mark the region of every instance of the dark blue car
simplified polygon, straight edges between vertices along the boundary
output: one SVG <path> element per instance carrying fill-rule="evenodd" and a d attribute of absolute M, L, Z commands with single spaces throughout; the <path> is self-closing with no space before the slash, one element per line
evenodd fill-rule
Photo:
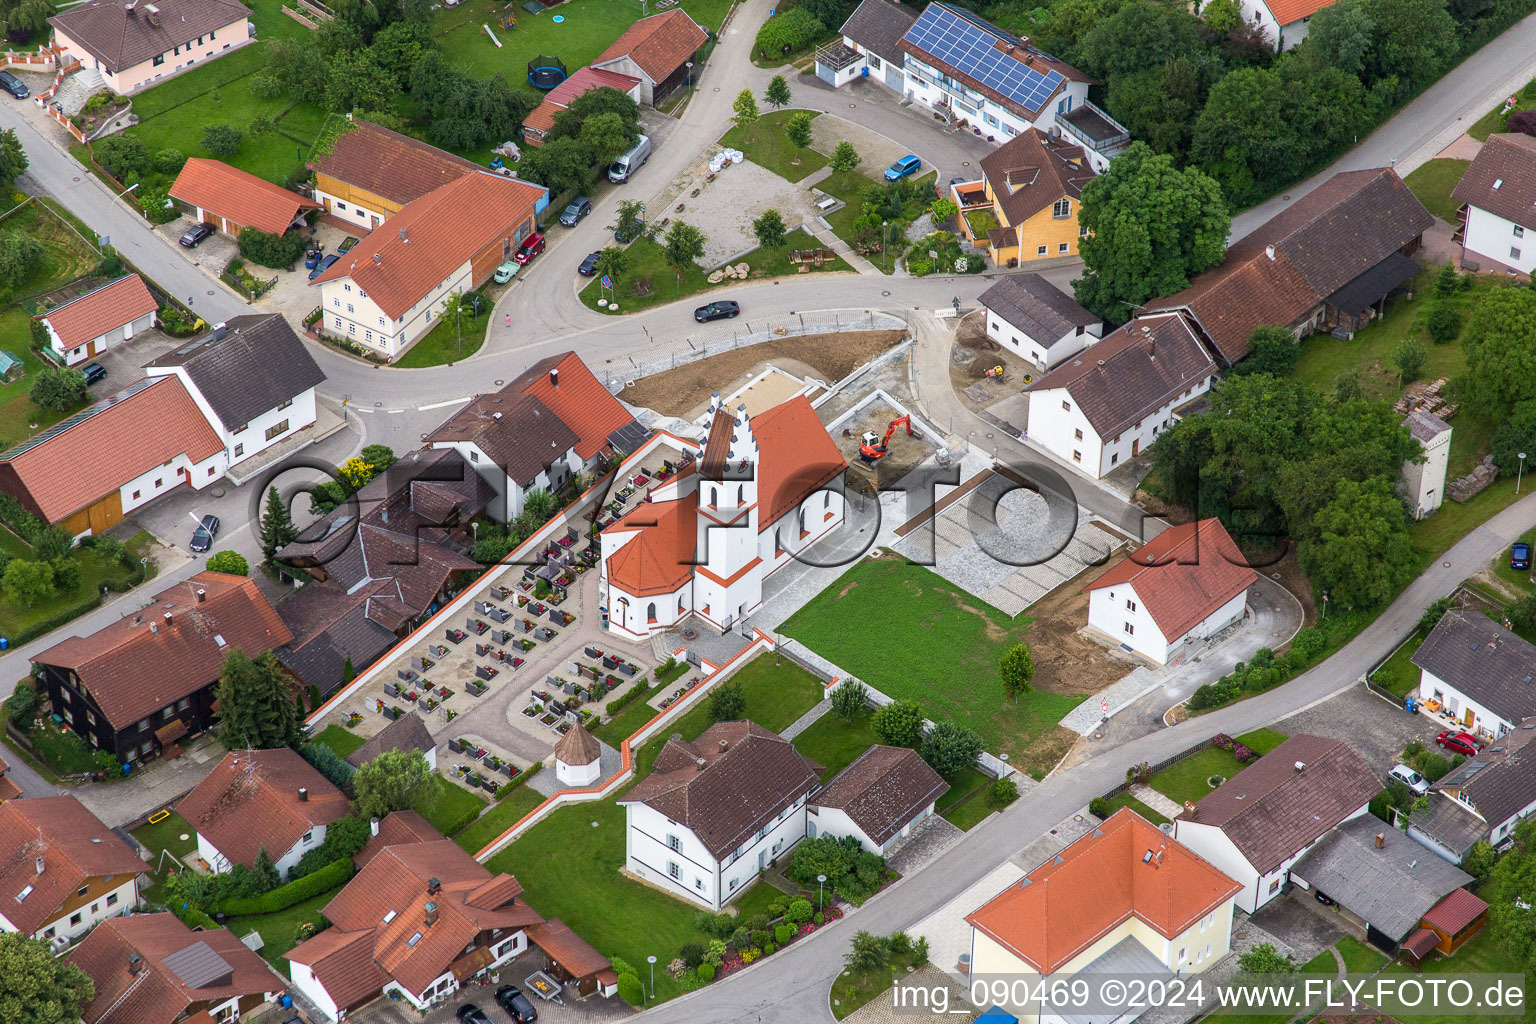
<path fill-rule="evenodd" d="M 308 280 L 313 281 L 317 279 L 322 275 L 334 264 L 339 260 L 340 255 L 334 253 L 324 257 L 308 275 Z"/>
<path fill-rule="evenodd" d="M 1529 570 L 1531 566 L 1531 549 L 1529 543 L 1521 541 L 1515 543 L 1511 548 L 1510 564 L 1511 568 L 1517 570 Z"/>

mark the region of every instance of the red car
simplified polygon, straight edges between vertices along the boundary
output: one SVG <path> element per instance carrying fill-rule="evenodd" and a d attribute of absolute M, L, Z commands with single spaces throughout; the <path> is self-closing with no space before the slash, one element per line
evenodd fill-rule
<path fill-rule="evenodd" d="M 1476 755 L 1480 748 L 1480 743 L 1476 738 L 1465 732 L 1453 732 L 1448 729 L 1439 733 L 1435 741 L 1447 750 L 1469 756 Z"/>
<path fill-rule="evenodd" d="M 536 256 L 544 251 L 546 243 L 543 235 L 535 233 L 528 236 L 514 254 L 513 258 L 519 265 L 526 265 Z"/>

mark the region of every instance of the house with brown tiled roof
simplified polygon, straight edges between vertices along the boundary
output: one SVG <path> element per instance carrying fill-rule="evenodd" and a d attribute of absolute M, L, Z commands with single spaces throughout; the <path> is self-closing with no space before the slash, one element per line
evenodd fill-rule
<path fill-rule="evenodd" d="M 600 463 L 619 453 L 633 452 L 650 434 L 595 376 L 576 352 L 561 352 L 538 361 L 499 390 L 479 396 L 426 436 L 425 443 L 430 450 L 455 450 L 496 493 L 487 513 L 500 521 L 510 521 L 522 512 L 527 493 L 535 488 L 558 493 L 574 476 L 595 471 Z"/>
<path fill-rule="evenodd" d="M 19 785 L 8 776 L 10 767 L 4 757 L 0 757 L 0 801 L 12 800 L 22 796 L 22 791 Z"/>
<path fill-rule="evenodd" d="M 247 226 L 269 234 L 280 235 L 301 222 L 305 211 L 319 208 L 318 203 L 218 160 L 203 158 L 187 159 L 168 193 L 194 221 L 208 224 L 234 237 Z"/>
<path fill-rule="evenodd" d="M 359 870 L 387 847 L 401 844 L 436 841 L 444 837 L 415 810 L 393 811 L 382 819 L 370 818 L 370 837 L 353 859 L 355 865 Z"/>
<path fill-rule="evenodd" d="M 650 774 L 618 798 L 626 813 L 626 869 L 667 893 L 718 911 L 747 888 L 770 861 L 783 856 L 807 834 L 807 799 L 818 787 L 821 767 L 800 754 L 789 741 L 751 721 L 729 721 L 712 724 L 691 743 L 674 734 L 665 743 Z"/>
<path fill-rule="evenodd" d="M 1033 362 L 1042 371 L 1048 370 L 1096 343 L 1103 335 L 1103 321 L 1038 273 L 1014 273 L 1000 276 L 978 299 L 986 312 L 987 336 L 1012 352 Z"/>
<path fill-rule="evenodd" d="M 1120 465 L 1135 458 L 1181 417 L 1179 411 L 1209 392 L 1218 369 L 1189 318 L 1182 314 L 1166 314 L 1133 320 L 1059 365 L 1024 389 L 1029 395 L 1027 438 L 1073 468 L 1100 479 Z"/>
<path fill-rule="evenodd" d="M 323 318 L 318 325 L 327 333 L 359 345 L 392 362 L 437 325 L 451 294 L 468 292 L 486 283 L 495 271 L 536 228 L 535 213 L 548 203 L 548 190 L 530 182 L 479 170 L 441 185 L 405 205 L 391 217 L 388 229 L 371 232 L 310 285 L 318 288 Z"/>
<path fill-rule="evenodd" d="M 315 172 L 314 196 L 328 213 L 370 232 L 412 202 L 445 184 L 481 170 L 480 166 L 409 136 L 348 115 L 330 124 L 307 167 Z"/>
<path fill-rule="evenodd" d="M 1082 189 L 1097 176 L 1082 147 L 1032 128 L 1024 131 L 981 159 L 981 179 L 951 184 L 952 198 L 962 211 L 958 220 L 961 233 L 975 245 L 988 250 L 996 266 L 1012 267 L 1035 260 L 1063 258 L 1076 255 L 1081 233 L 1077 224 Z"/>
<path fill-rule="evenodd" d="M 1251 333 L 1260 326 L 1283 326 L 1302 338 L 1316 330 L 1354 332 L 1384 313 L 1387 297 L 1414 277 L 1421 266 L 1412 258 L 1434 219 L 1390 167 L 1338 173 L 1229 247 L 1221 264 L 1196 276 L 1183 291 L 1145 303 L 1142 316 L 1178 311 L 1190 315 L 1215 357 L 1227 367 L 1249 354 Z"/>
<path fill-rule="evenodd" d="M 1247 592 L 1258 577 L 1219 520 L 1214 517 L 1170 528 L 1108 570 L 1083 589 L 1090 595 L 1087 626 L 1090 633 L 1159 665 L 1179 663 L 1205 649 L 1199 644 L 1245 616 Z"/>
<path fill-rule="evenodd" d="M 1241 885 L 1218 867 L 1129 809 L 1123 809 L 966 915 L 971 928 L 970 971 L 975 975 L 1047 975 L 1052 982 L 1078 975 L 1138 975 L 1150 979 L 1205 972 L 1231 950 L 1233 906 Z"/>
<path fill-rule="evenodd" d="M 528 929 L 544 920 L 521 899 L 522 886 L 511 875 L 492 873 L 456 844 L 433 832 L 430 838 L 400 834 L 400 840 L 376 851 L 323 911 L 331 926 L 286 953 L 293 985 L 332 1022 L 383 994 L 422 1010 L 443 1002 L 465 985 L 501 967 L 528 949 Z"/>
<path fill-rule="evenodd" d="M 236 649 L 253 659 L 288 642 L 292 636 L 253 579 L 205 571 L 157 592 L 144 610 L 126 615 L 85 636 L 74 635 L 30 657 L 54 713 L 93 748 L 112 753 L 120 762 L 138 762 L 168 751 L 179 751 L 182 740 L 206 732 L 218 719 L 215 693 L 226 656 Z"/>
<path fill-rule="evenodd" d="M 81 1024 L 116 1024 L 123 1020 L 139 1024 L 175 1024 L 184 1020 L 199 1024 L 241 1019 L 275 1002 L 287 985 L 258 954 L 245 946 L 233 933 L 223 928 L 193 931 L 168 911 L 107 919 L 65 957 L 91 977 L 95 993 L 82 1009 Z"/>
<path fill-rule="evenodd" d="M 198 856 L 215 873 L 227 872 L 236 864 L 252 867 L 264 849 L 283 877 L 304 854 L 322 844 L 328 825 L 351 812 L 349 799 L 293 749 L 231 750 L 207 776 L 183 798 L 176 810 L 197 832 Z"/>
<path fill-rule="evenodd" d="M 1298 733 L 1227 780 L 1174 821 L 1173 837 L 1239 883 L 1236 904 L 1250 914 L 1275 898 L 1288 881 L 1291 868 L 1337 826 L 1368 813 L 1368 801 L 1383 787 L 1379 777 L 1352 748 L 1340 740 Z"/>
<path fill-rule="evenodd" d="M 638 20 L 592 62 L 591 67 L 639 79 L 638 103 L 654 105 L 686 83 L 692 71 L 689 65 L 699 66 L 698 54 L 709 39 L 709 33 L 695 22 L 680 6 L 670 10 Z"/>
<path fill-rule="evenodd" d="M 951 788 L 925 761 L 916 750 L 877 744 L 870 747 L 815 794 L 808 807 L 807 836 L 811 838 L 827 835 L 855 838 L 865 849 L 882 856 L 912 833 L 913 828 L 934 814 L 936 801 Z"/>
<path fill-rule="evenodd" d="M 131 845 L 88 810 L 75 796 L 7 800 L 0 804 L 0 931 L 16 932 L 52 942 L 57 950 L 107 918 L 128 913 L 138 901 L 140 876 L 150 870 Z"/>
<path fill-rule="evenodd" d="M 642 101 L 641 80 L 635 76 L 622 74 L 617 71 L 592 67 L 584 67 L 577 70 L 547 94 L 541 103 L 523 121 L 523 139 L 526 144 L 540 146 L 554 126 L 556 115 L 570 105 L 575 98 L 590 90 L 601 88 L 611 88 L 627 95 L 638 103 Z"/>
<path fill-rule="evenodd" d="M 236 0 L 88 0 L 61 10 L 47 20 L 53 30 L 52 47 L 99 74 L 111 91 L 124 96 L 219 57 L 254 40 L 254 31 L 249 21 L 250 10 Z"/>
<path fill-rule="evenodd" d="M 139 274 L 126 275 L 34 316 L 47 332 L 49 348 L 62 364 L 72 366 L 93 358 L 110 348 L 129 340 L 154 326 L 159 306 Z"/>
<path fill-rule="evenodd" d="M 346 757 L 347 763 L 359 768 L 386 752 L 421 752 L 431 768 L 436 769 L 436 746 L 429 729 L 419 715 L 405 715 L 388 723 L 377 733 Z"/>
<path fill-rule="evenodd" d="M 1490 134 L 1451 194 L 1460 204 L 1457 229 L 1452 240 L 1461 243 L 1463 267 L 1469 269 L 1505 268 L 1526 276 L 1536 269 L 1536 137 L 1521 133 Z M 1469 267 L 1468 254 L 1475 258 Z"/>

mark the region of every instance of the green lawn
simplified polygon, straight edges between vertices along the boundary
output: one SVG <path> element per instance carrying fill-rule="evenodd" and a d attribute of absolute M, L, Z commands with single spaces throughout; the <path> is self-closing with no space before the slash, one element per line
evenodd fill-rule
<path fill-rule="evenodd" d="M 52 365 L 42 359 L 30 345 L 30 317 L 26 311 L 13 307 L 0 313 L 0 347 L 24 362 L 25 374 L 9 383 L 0 383 L 0 450 L 12 447 L 83 407 L 85 403 L 62 410 L 41 407 L 32 402 L 29 391 L 38 373 Z"/>
<path fill-rule="evenodd" d="M 1418 974 L 1442 980 L 1482 973 L 1525 973 L 1525 963 L 1499 942 L 1492 929 L 1486 927 L 1449 957 L 1437 953 L 1431 954 L 1417 970 L 1400 959 L 1386 969 L 1391 974 Z M 1464 1024 L 1470 1017 L 1465 1013 L 1448 1013 L 1415 1015 L 1409 1019 L 1415 1024 Z M 1527 983 L 1523 1016 L 1499 1016 L 1499 1021 L 1515 1021 L 1536 1022 L 1536 1006 L 1530 998 L 1531 992 Z"/>
<path fill-rule="evenodd" d="M 313 737 L 313 741 L 328 747 L 344 759 L 366 743 L 366 739 L 354 731 L 339 725 L 330 724 L 320 733 Z"/>
<path fill-rule="evenodd" d="M 1385 688 L 1399 698 L 1404 698 L 1416 689 L 1420 681 L 1420 670 L 1409 661 L 1422 642 L 1423 636 L 1414 635 L 1389 658 L 1372 676 L 1372 681 Z"/>
<path fill-rule="evenodd" d="M 474 854 L 494 840 L 542 802 L 546 797 L 526 785 L 519 785 L 510 796 L 492 803 L 491 807 L 453 837 L 456 843 L 469 853 Z"/>
<path fill-rule="evenodd" d="M 450 835 L 464 827 L 466 821 L 473 821 L 487 803 L 484 799 L 439 775 L 434 775 L 435 792 L 425 800 L 417 809 L 432 826 L 445 835 Z"/>
<path fill-rule="evenodd" d="M 155 824 L 146 824 L 130 831 L 133 838 L 151 853 L 147 863 L 152 872 L 153 881 L 145 887 L 143 895 L 147 902 L 164 903 L 163 884 L 170 871 L 161 871 L 162 851 L 169 851 L 172 857 L 179 858 L 195 851 L 197 847 L 196 832 L 183 818 L 173 812 L 168 817 Z M 164 858 L 167 869 L 171 868 L 170 858 Z"/>
<path fill-rule="evenodd" d="M 452 319 L 440 319 L 438 325 L 408 349 L 394 364 L 397 368 L 422 368 L 451 364 L 476 353 L 482 346 L 492 318 L 488 308 L 486 314 L 478 317 L 464 316 L 457 323 Z"/>
<path fill-rule="evenodd" d="M 22 605 L 0 595 L 0 636 L 8 637 L 14 645 L 30 638 L 65 616 L 73 617 L 99 606 L 102 587 L 109 581 L 123 587 L 134 577 L 134 573 L 121 563 L 109 561 L 92 548 L 76 547 L 70 556 L 82 569 L 82 581 L 76 589 L 66 592 L 59 592 L 44 600 L 30 605 Z M 0 527 L 0 536 L 6 537 L 5 548 L 13 556 L 32 557 L 31 549 L 19 537 Z M 152 540 L 148 534 L 141 532 L 128 541 L 130 553 L 140 558 Z"/>
<path fill-rule="evenodd" d="M 1151 787 L 1178 803 L 1197 802 L 1212 791 L 1207 779 L 1215 775 L 1230 779 L 1241 771 L 1243 767 L 1230 752 L 1213 746 L 1207 747 L 1153 775 L 1150 781 Z M 1238 741 L 1261 753 L 1271 750 L 1287 737 L 1266 728 L 1236 737 Z"/>
<path fill-rule="evenodd" d="M 594 736 L 618 750 L 621 743 L 657 714 L 657 710 L 647 703 L 646 697 L 642 696 L 634 699 L 607 723 L 589 730 Z"/>
<path fill-rule="evenodd" d="M 581 301 L 594 311 L 602 309 L 597 304 L 599 299 L 617 300 L 621 312 L 634 312 L 708 291 L 727 289 L 742 283 L 734 278 L 710 285 L 706 270 L 694 263 L 680 274 L 665 261 L 663 245 L 643 238 L 632 242 L 625 250 L 628 255 L 628 265 L 617 277 L 614 288 L 605 290 L 599 278 L 594 278 L 580 293 Z M 822 248 L 822 244 L 801 227 L 786 234 L 784 247 L 776 249 L 755 249 L 736 261 L 749 264 L 751 280 L 772 278 L 798 273 L 798 266 L 790 264 L 789 255 L 795 249 Z M 810 264 L 808 272 L 851 269 L 844 262 L 835 261 L 820 268 Z"/>
<path fill-rule="evenodd" d="M 0 289 L 0 303 L 38 296 L 91 273 L 100 261 L 100 254 L 91 242 L 81 236 L 71 224 L 55 212 L 55 208 L 44 201 L 35 199 L 0 219 L 0 230 L 22 233 L 41 244 L 44 258 L 34 271 L 9 289 Z M 15 355 L 22 356 L 22 351 L 13 349 Z"/>
<path fill-rule="evenodd" d="M 827 215 L 825 219 L 835 234 L 851 246 L 856 246 L 853 225 L 863 214 L 862 191 L 872 185 L 883 187 L 885 183 L 874 175 L 882 174 L 883 168 L 865 168 L 871 173 L 865 174 L 858 170 L 832 174 L 817 184 L 817 188 L 844 201 L 845 206 Z M 893 236 L 883 240 L 888 249 L 888 259 L 882 260 L 879 254 L 871 254 L 868 258 L 886 274 L 895 270 L 898 258 L 906 249 L 906 238 Z M 937 172 L 930 172 L 915 180 L 932 185 L 937 179 Z M 921 209 L 909 209 L 910 219 L 915 220 L 921 213 Z M 925 195 L 932 200 L 931 189 Z"/>
<path fill-rule="evenodd" d="M 1347 934 L 1337 942 L 1337 947 L 1344 960 L 1347 973 L 1373 973 L 1387 963 L 1387 957 L 1377 949 Z"/>
<path fill-rule="evenodd" d="M 967 210 L 964 215 L 973 237 L 980 239 L 985 239 L 987 232 L 999 226 L 998 220 L 990 207 Z"/>
<path fill-rule="evenodd" d="M 873 731 L 871 714 L 864 714 L 850 721 L 829 712 L 794 739 L 794 744 L 801 753 L 824 767 L 821 782 L 827 782 L 877 741 Z"/>
<path fill-rule="evenodd" d="M 1007 753 L 1020 770 L 1051 767 L 1071 743 L 1072 735 L 1058 727 L 1059 720 L 1082 700 L 1082 694 L 1034 691 L 1014 703 L 1005 699 L 997 667 L 1003 652 L 1028 637 L 1028 618 L 1013 619 L 957 589 L 927 569 L 895 556 L 862 561 L 788 620 L 780 630 L 891 697 L 917 700 L 932 720 L 946 719 L 977 729 L 991 753 Z"/>
<path fill-rule="evenodd" d="M 935 811 L 960 829 L 967 830 L 982 821 L 998 808 L 992 805 L 988 798 L 990 787 L 995 780 L 989 775 L 975 768 L 970 768 L 948 779 L 951 788 L 936 802 Z"/>
<path fill-rule="evenodd" d="M 1261 755 L 1267 754 L 1289 738 L 1287 735 L 1268 728 L 1262 728 L 1240 735 L 1237 739 L 1254 751 Z"/>
<path fill-rule="evenodd" d="M 1490 134 L 1498 133 L 1504 131 L 1507 114 L 1503 113 L 1503 99 L 1469 128 L 1467 134 L 1480 141 L 1485 141 Z M 1511 112 L 1536 108 L 1536 98 L 1528 98 L 1521 93 L 1516 93 L 1517 102 Z"/>
<path fill-rule="evenodd" d="M 835 1019 L 844 1020 L 856 1010 L 870 1002 L 890 988 L 894 977 L 905 974 L 905 969 L 910 961 L 904 958 L 895 958 L 890 968 L 869 973 L 855 973 L 845 968 L 833 983 L 829 995 L 830 1009 Z M 963 1019 L 970 1020 L 972 1016 L 968 1015 Z"/>
<path fill-rule="evenodd" d="M 1470 164 L 1470 161 L 1447 158 L 1436 158 L 1428 161 L 1406 177 L 1405 183 L 1430 213 L 1444 221 L 1455 224 L 1460 203 L 1451 197 L 1451 193 Z"/>
<path fill-rule="evenodd" d="M 796 147 L 784 134 L 783 125 L 797 110 L 782 110 L 768 113 L 749 125 L 734 127 L 720 138 L 721 145 L 740 149 L 747 158 L 791 182 L 797 182 L 828 164 L 828 157 L 808 147 Z M 812 112 L 813 118 L 819 116 L 819 112 Z"/>
<path fill-rule="evenodd" d="M 322 912 L 335 894 L 334 889 L 301 902 L 283 911 L 271 914 L 229 918 L 224 925 L 239 938 L 254 930 L 261 934 L 265 945 L 258 951 L 277 971 L 281 977 L 288 977 L 287 963 L 281 956 L 297 945 L 296 930 L 301 922 L 310 921 L 323 928 Z"/>
<path fill-rule="evenodd" d="M 1115 810 L 1128 807 L 1152 823 L 1158 825 L 1166 824 L 1170 819 L 1156 811 L 1127 792 L 1123 792 L 1113 797 L 1109 798 L 1108 802 Z"/>

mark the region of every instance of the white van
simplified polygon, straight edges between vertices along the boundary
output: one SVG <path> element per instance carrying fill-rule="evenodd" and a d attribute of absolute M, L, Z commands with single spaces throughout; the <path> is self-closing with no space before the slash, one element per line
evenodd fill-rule
<path fill-rule="evenodd" d="M 652 151 L 652 145 L 648 137 L 642 134 L 634 147 L 614 160 L 608 171 L 608 180 L 613 183 L 624 183 L 646 162 Z"/>

